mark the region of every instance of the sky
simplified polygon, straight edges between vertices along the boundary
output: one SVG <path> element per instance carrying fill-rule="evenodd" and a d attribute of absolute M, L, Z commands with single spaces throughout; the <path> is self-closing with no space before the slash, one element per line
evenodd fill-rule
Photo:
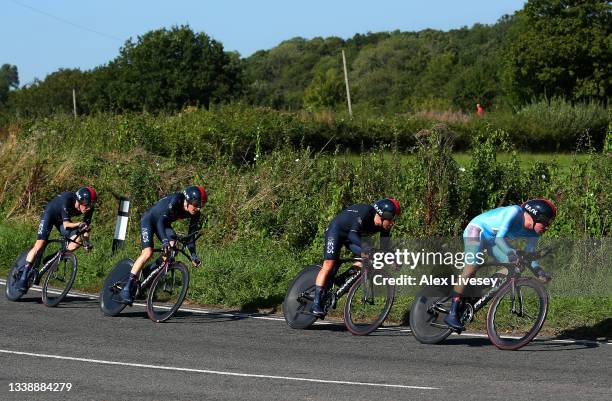
<path fill-rule="evenodd" d="M 389 31 L 417 31 L 428 28 L 446 30 L 471 26 L 476 23 L 493 24 L 503 15 L 512 14 L 524 6 L 525 1 L 513 0 L 324 0 L 295 1 L 287 0 L 103 0 L 0 0 L 0 65 L 6 63 L 18 66 L 20 86 L 33 82 L 34 78 L 44 79 L 46 75 L 61 68 L 77 68 L 87 70 L 107 63 L 116 57 L 121 46 L 130 38 L 134 39 L 150 30 L 177 25 L 188 25 L 195 31 L 202 31 L 223 44 L 226 51 L 238 51 L 242 57 L 247 57 L 256 51 L 269 49 L 288 39 L 299 36 L 305 38 L 336 36 L 347 39 L 358 33 Z"/>

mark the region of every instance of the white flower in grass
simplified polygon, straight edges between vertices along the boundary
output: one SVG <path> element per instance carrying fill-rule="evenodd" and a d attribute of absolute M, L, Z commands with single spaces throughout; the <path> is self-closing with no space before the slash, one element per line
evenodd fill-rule
<path fill-rule="evenodd" d="M 463 167 L 460 167 L 459 170 L 460 172 L 464 172 L 467 170 Z"/>

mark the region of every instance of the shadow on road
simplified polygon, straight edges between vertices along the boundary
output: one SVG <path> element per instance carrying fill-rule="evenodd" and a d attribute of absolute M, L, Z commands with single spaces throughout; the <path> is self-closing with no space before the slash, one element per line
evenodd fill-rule
<path fill-rule="evenodd" d="M 598 348 L 600 344 L 593 342 L 580 342 L 562 343 L 551 340 L 535 340 L 530 343 L 516 352 L 545 352 L 574 351 L 592 348 Z M 445 341 L 437 345 L 441 346 L 466 345 L 472 347 L 481 347 L 485 346 L 495 348 L 488 338 L 460 337 L 454 337 L 445 340 Z"/>
<path fill-rule="evenodd" d="M 42 304 L 42 301 L 41 296 L 25 296 L 16 301 L 13 302 L 15 303 L 37 303 Z"/>
<path fill-rule="evenodd" d="M 570 329 L 566 329 L 559 334 L 559 337 L 564 338 L 585 338 L 595 340 L 599 339 L 608 341 L 612 340 L 612 318 L 607 318 L 591 326 L 582 326 Z"/>
<path fill-rule="evenodd" d="M 594 348 L 599 348 L 601 344 L 594 342 L 587 342 L 589 341 L 581 342 L 579 341 L 570 343 L 566 343 L 554 342 L 550 340 L 535 340 L 526 346 L 517 351 L 522 352 L 547 352 L 570 351 L 574 351 L 587 349 Z"/>
<path fill-rule="evenodd" d="M 167 323 L 203 323 L 207 324 L 214 323 L 220 323 L 236 321 L 240 321 L 249 318 L 245 315 L 221 313 L 223 312 L 216 313 L 214 312 L 204 313 L 196 313 L 185 311 L 177 311 Z"/>
<path fill-rule="evenodd" d="M 448 338 L 444 341 L 438 345 L 446 346 L 451 345 L 465 345 L 473 347 L 492 346 L 491 342 L 487 338 L 473 337 L 451 337 L 453 338 Z"/>
<path fill-rule="evenodd" d="M 93 299 L 85 297 L 75 296 L 71 296 L 63 299 L 57 307 L 58 308 L 63 308 L 67 309 L 72 308 L 94 308 L 98 307 L 99 303 L 97 299 Z"/>
<path fill-rule="evenodd" d="M 339 332 L 343 332 L 348 331 L 345 326 L 341 323 L 337 323 L 339 324 L 314 324 L 307 329 L 307 330 L 316 331 L 322 331 Z"/>

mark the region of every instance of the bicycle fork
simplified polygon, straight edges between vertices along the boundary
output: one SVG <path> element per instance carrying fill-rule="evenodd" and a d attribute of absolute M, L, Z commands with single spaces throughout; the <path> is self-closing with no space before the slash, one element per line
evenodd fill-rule
<path fill-rule="evenodd" d="M 524 317 L 525 315 L 524 310 L 524 306 L 522 297 L 521 288 L 516 289 L 515 280 L 512 280 L 511 285 L 511 313 L 516 315 L 520 317 Z M 518 301 L 518 312 L 516 307 L 517 299 Z"/>

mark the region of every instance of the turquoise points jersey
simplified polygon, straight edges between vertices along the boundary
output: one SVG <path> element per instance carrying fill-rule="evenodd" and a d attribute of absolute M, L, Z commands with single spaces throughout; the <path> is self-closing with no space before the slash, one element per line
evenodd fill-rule
<path fill-rule="evenodd" d="M 524 251 L 529 252 L 535 251 L 539 236 L 534 230 L 529 230 L 524 228 L 524 214 L 522 208 L 516 204 L 512 206 L 501 207 L 488 211 L 475 217 L 468 225 L 463 234 L 464 238 L 468 237 L 469 226 L 475 226 L 481 229 L 480 240 L 482 246 L 492 250 L 496 246 L 501 252 L 507 256 L 515 249 L 507 243 L 507 239 L 526 239 L 527 241 Z M 538 266 L 537 261 L 533 261 L 532 267 Z"/>

